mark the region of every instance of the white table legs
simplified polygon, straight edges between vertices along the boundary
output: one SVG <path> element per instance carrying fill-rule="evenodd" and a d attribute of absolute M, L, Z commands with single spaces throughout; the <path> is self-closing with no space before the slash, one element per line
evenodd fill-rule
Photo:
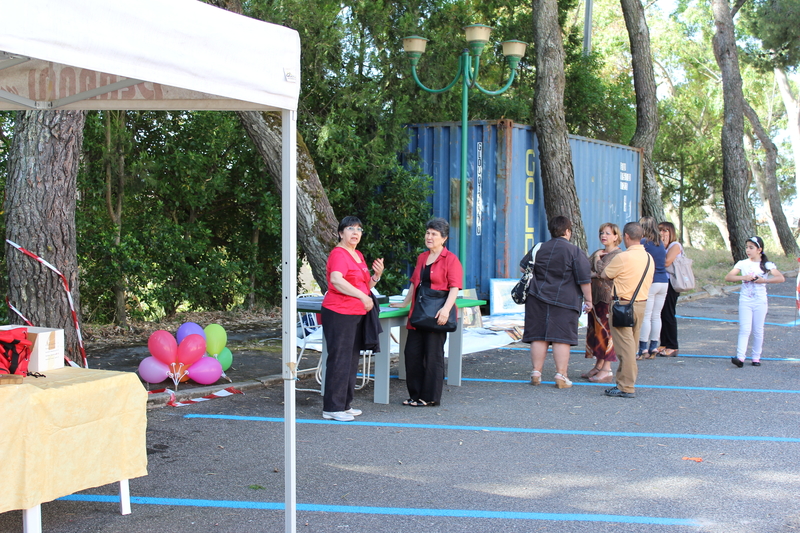
<path fill-rule="evenodd" d="M 41 503 L 29 509 L 23 510 L 23 533 L 42 533 L 41 508 Z M 123 515 L 131 514 L 129 483 L 128 479 L 120 480 L 120 490 L 119 494 L 120 512 Z"/>
<path fill-rule="evenodd" d="M 24 533 L 42 533 L 41 510 L 41 505 L 39 504 L 29 509 L 23 510 L 23 529 Z"/>
<path fill-rule="evenodd" d="M 131 514 L 131 513 L 129 482 L 128 478 L 120 481 L 120 491 L 119 495 L 120 507 L 120 514 L 125 515 Z"/>

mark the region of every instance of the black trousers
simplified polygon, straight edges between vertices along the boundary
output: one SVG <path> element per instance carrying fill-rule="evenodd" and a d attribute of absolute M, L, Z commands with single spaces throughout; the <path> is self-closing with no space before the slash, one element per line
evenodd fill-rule
<path fill-rule="evenodd" d="M 360 352 L 363 336 L 364 321 L 365 315 L 345 315 L 330 310 L 323 307 L 321 311 L 323 328 L 327 349 L 327 356 L 323 400 L 323 411 L 330 412 L 345 411 L 351 407 L 359 364 Z"/>
<path fill-rule="evenodd" d="M 678 337 L 676 313 L 676 306 L 679 293 L 675 291 L 670 282 L 665 301 L 661 312 L 662 326 L 660 337 L 660 344 L 668 349 L 678 349 Z"/>
<path fill-rule="evenodd" d="M 414 400 L 420 399 L 426 402 L 434 402 L 440 405 L 444 379 L 444 346 L 447 336 L 447 332 L 434 332 L 414 330 L 409 330 L 404 352 L 405 356 L 406 379 L 409 397 Z"/>

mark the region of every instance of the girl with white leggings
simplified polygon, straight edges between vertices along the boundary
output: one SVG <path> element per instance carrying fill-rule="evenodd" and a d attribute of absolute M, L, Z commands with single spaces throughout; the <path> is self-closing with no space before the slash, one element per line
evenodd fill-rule
<path fill-rule="evenodd" d="M 725 276 L 725 280 L 730 282 L 741 281 L 742 285 L 740 292 L 739 307 L 739 330 L 737 350 L 736 356 L 731 358 L 731 363 L 740 368 L 745 364 L 747 345 L 752 330 L 753 336 L 751 354 L 752 366 L 759 366 L 763 342 L 765 318 L 768 310 L 766 283 L 783 283 L 784 277 L 773 262 L 768 261 L 767 256 L 763 252 L 763 240 L 758 236 L 748 239 L 746 246 L 746 252 L 747 258 L 736 263 L 731 271 Z"/>
<path fill-rule="evenodd" d="M 644 317 L 641 326 L 639 340 L 639 349 L 637 353 L 637 359 L 652 359 L 656 357 L 662 328 L 661 312 L 667 295 L 669 279 L 666 269 L 666 250 L 662 242 L 656 219 L 646 215 L 639 220 L 643 230 L 643 236 L 641 243 L 652 258 L 655 266 L 653 280 L 649 290 Z"/>

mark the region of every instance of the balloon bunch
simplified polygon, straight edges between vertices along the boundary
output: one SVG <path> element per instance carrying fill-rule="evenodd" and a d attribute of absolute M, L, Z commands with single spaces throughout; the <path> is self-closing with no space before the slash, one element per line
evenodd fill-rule
<path fill-rule="evenodd" d="M 232 364 L 233 354 L 227 347 L 227 334 L 220 324 L 211 324 L 204 329 L 196 323 L 186 322 L 179 327 L 175 337 L 166 330 L 155 331 L 148 339 L 148 348 L 151 355 L 142 360 L 138 369 L 141 379 L 150 383 L 158 383 L 170 378 L 177 389 L 178 383 L 190 379 L 200 384 L 211 385 L 220 379 Z"/>

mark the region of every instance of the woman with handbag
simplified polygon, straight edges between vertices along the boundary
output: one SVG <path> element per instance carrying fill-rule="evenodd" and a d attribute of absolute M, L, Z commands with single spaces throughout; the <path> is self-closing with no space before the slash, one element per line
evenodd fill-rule
<path fill-rule="evenodd" d="M 581 377 L 592 382 L 603 383 L 613 383 L 613 375 L 610 363 L 618 361 L 613 345 L 608 318 L 612 297 L 613 281 L 599 277 L 613 257 L 622 252 L 620 247 L 622 240 L 620 229 L 616 224 L 608 222 L 600 226 L 599 233 L 600 241 L 603 247 L 590 255 L 592 299 L 593 308 L 588 312 L 588 319 L 586 339 L 585 358 L 596 358 L 595 366 Z"/>
<path fill-rule="evenodd" d="M 541 374 L 548 347 L 551 343 L 556 367 L 555 382 L 557 388 L 570 388 L 573 382 L 568 377 L 570 347 L 578 344 L 578 319 L 582 310 L 587 311 L 592 308 L 591 273 L 589 262 L 584 252 L 569 242 L 572 235 L 572 223 L 566 216 L 555 216 L 547 224 L 552 238 L 541 246 L 537 252 L 528 297 L 525 302 L 525 321 L 522 342 L 531 343 L 531 355 L 533 370 L 531 374 L 531 385 L 541 385 Z"/>
<path fill-rule="evenodd" d="M 660 336 L 660 346 L 656 352 L 659 357 L 674 357 L 678 355 L 678 337 L 676 313 L 676 306 L 679 293 L 673 286 L 672 279 L 674 272 L 673 262 L 683 251 L 683 246 L 677 241 L 675 225 L 670 222 L 663 221 L 658 225 L 660 236 L 666 248 L 665 266 L 670 279 L 665 300 L 661 313 L 662 326 Z"/>
<path fill-rule="evenodd" d="M 323 400 L 323 418 L 341 421 L 351 421 L 362 412 L 351 407 L 359 363 L 361 347 L 364 336 L 365 317 L 375 304 L 369 293 L 379 280 L 384 269 L 383 259 L 375 259 L 372 264 L 372 276 L 362 254 L 356 248 L 364 231 L 361 222 L 356 216 L 347 216 L 339 223 L 338 230 L 339 242 L 329 255 L 326 268 L 328 285 L 328 290 L 323 300 L 321 312 L 323 328 L 327 349 L 327 356 Z"/>
<path fill-rule="evenodd" d="M 408 292 L 403 302 L 390 304 L 393 308 L 411 306 L 407 323 L 408 335 L 404 351 L 407 387 L 409 396 L 402 405 L 417 407 L 440 405 L 444 379 L 444 345 L 447 338 L 447 331 L 454 331 L 456 314 L 455 302 L 459 291 L 462 287 L 463 270 L 459 259 L 444 246 L 449 236 L 449 223 L 441 218 L 433 218 L 426 224 L 425 245 L 428 250 L 419 254 Z"/>
<path fill-rule="evenodd" d="M 638 220 L 644 233 L 641 243 L 653 259 L 655 266 L 654 276 L 648 293 L 644 319 L 641 326 L 637 359 L 654 359 L 659 345 L 662 325 L 661 318 L 661 313 L 668 290 L 669 281 L 665 266 L 666 251 L 660 237 L 656 220 L 652 217 L 646 216 Z"/>

